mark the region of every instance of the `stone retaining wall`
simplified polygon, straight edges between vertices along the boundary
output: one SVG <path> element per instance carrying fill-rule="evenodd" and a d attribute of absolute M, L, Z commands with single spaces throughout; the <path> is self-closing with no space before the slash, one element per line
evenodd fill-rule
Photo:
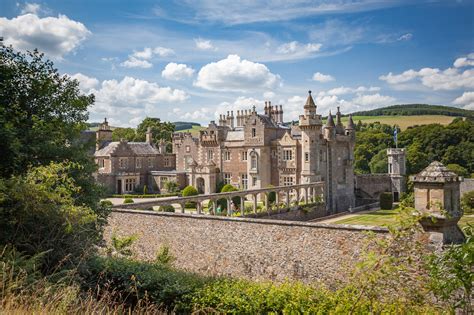
<path fill-rule="evenodd" d="M 306 282 L 321 281 L 329 285 L 346 278 L 348 269 L 356 263 L 367 238 L 366 231 L 374 231 L 380 238 L 388 234 L 385 228 L 376 228 L 301 222 L 243 218 L 234 218 L 174 213 L 162 213 L 147 211 L 116 209 L 110 215 L 109 224 L 104 233 L 105 240 L 110 241 L 113 230 L 120 236 L 136 234 L 138 238 L 132 248 L 140 259 L 152 260 L 162 245 L 169 246 L 172 254 L 176 257 L 175 266 L 182 269 L 209 275 L 222 275 L 260 280 L 275 280 L 294 279 Z"/>

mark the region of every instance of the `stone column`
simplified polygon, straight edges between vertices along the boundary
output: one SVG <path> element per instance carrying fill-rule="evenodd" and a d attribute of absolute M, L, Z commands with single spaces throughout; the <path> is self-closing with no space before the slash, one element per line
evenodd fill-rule
<path fill-rule="evenodd" d="M 275 202 L 277 206 L 278 208 L 279 206 L 279 202 L 280 204 L 279 198 L 280 200 L 279 196 L 280 197 L 279 195 L 280 191 L 278 190 L 279 191 L 275 191 L 276 198 Z"/>
<path fill-rule="evenodd" d="M 300 190 L 298 187 L 296 190 L 295 188 L 296 194 L 296 201 L 299 206 L 300 198 Z"/>
<path fill-rule="evenodd" d="M 288 209 L 290 206 L 290 190 L 286 190 L 285 193 L 286 191 L 286 203 Z"/>
<path fill-rule="evenodd" d="M 197 201 L 196 204 L 196 209 L 198 214 L 201 214 L 202 212 L 202 205 L 201 201 Z"/>
<path fill-rule="evenodd" d="M 231 198 L 227 197 L 226 196 L 227 204 L 227 216 L 231 216 L 232 215 L 231 202 Z"/>
<path fill-rule="evenodd" d="M 256 215 L 257 212 L 257 194 L 252 194 L 253 198 L 253 210 Z"/>
<path fill-rule="evenodd" d="M 185 213 L 185 203 L 180 203 L 181 209 L 181 213 Z"/>
<path fill-rule="evenodd" d="M 303 188 L 304 196 L 305 204 L 309 204 L 308 195 L 308 193 L 307 188 Z"/>
<path fill-rule="evenodd" d="M 241 196 L 240 200 L 241 200 L 240 204 L 241 210 L 241 216 L 244 217 L 245 213 L 245 196 Z"/>
<path fill-rule="evenodd" d="M 270 193 L 265 193 L 265 206 L 268 213 L 269 210 L 269 196 L 268 194 Z"/>

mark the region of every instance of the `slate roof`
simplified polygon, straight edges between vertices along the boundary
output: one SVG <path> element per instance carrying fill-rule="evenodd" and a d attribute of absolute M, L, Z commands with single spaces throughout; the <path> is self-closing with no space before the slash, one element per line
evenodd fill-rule
<path fill-rule="evenodd" d="M 128 142 L 123 144 L 127 145 L 135 155 L 148 155 L 159 154 L 158 150 L 147 142 Z M 109 156 L 114 153 L 115 149 L 120 145 L 120 142 L 109 142 L 103 147 L 99 150 L 94 153 L 95 156 Z"/>
<path fill-rule="evenodd" d="M 450 170 L 441 163 L 437 161 L 434 161 L 427 167 L 415 176 L 412 176 L 412 180 L 416 182 L 446 182 L 457 181 L 460 179 L 458 175 Z"/>

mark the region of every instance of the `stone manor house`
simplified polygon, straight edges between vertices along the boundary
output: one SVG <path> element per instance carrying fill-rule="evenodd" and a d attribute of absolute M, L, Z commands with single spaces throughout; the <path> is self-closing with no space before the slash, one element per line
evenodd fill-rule
<path fill-rule="evenodd" d="M 100 126 L 96 134 L 96 148 L 94 156 L 99 169 L 96 175 L 98 181 L 114 193 L 130 193 L 137 189 L 142 192 L 145 184 L 149 192 L 161 192 L 164 184 L 168 180 L 176 181 L 180 186 L 193 185 L 202 193 L 214 193 L 219 183 L 229 183 L 240 189 L 251 189 L 323 181 L 325 185 L 325 192 L 327 209 L 333 211 L 343 211 L 355 206 L 353 160 L 354 160 L 355 126 L 351 116 L 347 125 L 343 126 L 339 107 L 334 119 L 330 111 L 325 125 L 317 111 L 310 90 L 297 126 L 287 126 L 283 124 L 283 108 L 265 101 L 264 113 L 257 113 L 255 109 L 237 111 L 235 117 L 233 111 L 220 116 L 218 123 L 211 121 L 206 129 L 202 130 L 197 138 L 188 133 L 177 133 L 173 135 L 173 153 L 166 152 L 166 145 L 162 142 L 156 146 L 152 143 L 152 134 L 148 130 L 145 142 L 112 141 L 112 132 L 106 120 Z"/>

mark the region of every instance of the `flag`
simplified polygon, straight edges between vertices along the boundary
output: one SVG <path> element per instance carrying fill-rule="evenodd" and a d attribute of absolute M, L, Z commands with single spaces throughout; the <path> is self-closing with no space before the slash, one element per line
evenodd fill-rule
<path fill-rule="evenodd" d="M 397 146 L 397 144 L 398 132 L 397 127 L 395 127 L 393 133 L 394 141 Z"/>

